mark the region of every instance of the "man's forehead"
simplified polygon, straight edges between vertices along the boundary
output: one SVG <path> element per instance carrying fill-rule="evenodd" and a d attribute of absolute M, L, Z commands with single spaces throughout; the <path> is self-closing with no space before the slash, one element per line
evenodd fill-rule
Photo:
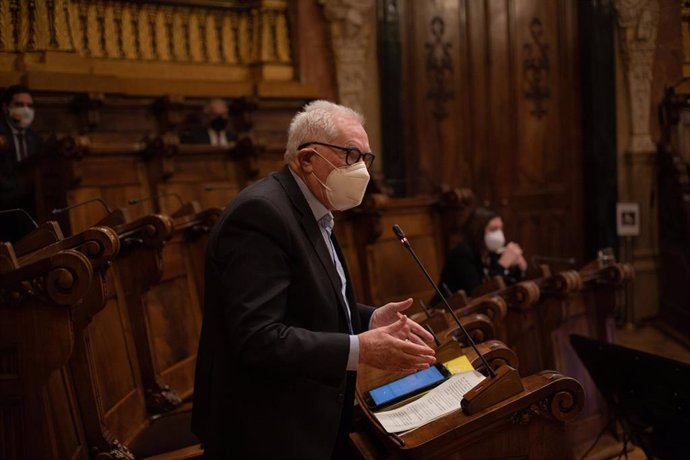
<path fill-rule="evenodd" d="M 13 95 L 11 103 L 12 102 L 32 102 L 32 98 L 31 94 L 27 93 L 17 93 Z"/>

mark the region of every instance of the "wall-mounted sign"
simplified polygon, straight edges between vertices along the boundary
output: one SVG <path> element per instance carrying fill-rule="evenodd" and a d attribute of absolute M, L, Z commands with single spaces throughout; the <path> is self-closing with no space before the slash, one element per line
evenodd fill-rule
<path fill-rule="evenodd" d="M 618 202 L 616 208 L 616 212 L 617 232 L 618 236 L 638 236 L 640 232 L 640 220 L 639 203 L 622 203 Z"/>

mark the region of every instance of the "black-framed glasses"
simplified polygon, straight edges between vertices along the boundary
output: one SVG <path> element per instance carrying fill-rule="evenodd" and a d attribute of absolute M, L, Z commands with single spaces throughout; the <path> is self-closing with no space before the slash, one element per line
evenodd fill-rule
<path fill-rule="evenodd" d="M 374 154 L 370 152 L 361 152 L 357 147 L 344 147 L 331 144 L 314 141 L 304 143 L 298 146 L 298 151 L 310 145 L 319 145 L 343 151 L 345 154 L 346 165 L 352 165 L 362 160 L 367 168 L 370 168 L 375 158 Z"/>

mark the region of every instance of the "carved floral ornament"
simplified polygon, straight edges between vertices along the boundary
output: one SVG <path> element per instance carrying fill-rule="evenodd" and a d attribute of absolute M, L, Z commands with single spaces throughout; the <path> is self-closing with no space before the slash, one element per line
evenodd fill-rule
<path fill-rule="evenodd" d="M 427 98 L 431 100 L 433 104 L 433 115 L 438 121 L 444 118 L 449 114 L 445 104 L 454 98 L 454 93 L 452 87 L 453 65 L 450 49 L 452 48 L 452 43 L 444 40 L 445 24 L 443 20 L 440 16 L 434 16 L 429 25 L 431 38 L 425 45 L 427 52 L 426 65 L 427 73 L 429 77 L 429 89 L 427 93 Z"/>
<path fill-rule="evenodd" d="M 544 103 L 551 95 L 547 80 L 549 75 L 550 67 L 548 52 L 549 48 L 547 44 L 543 42 L 543 31 L 544 27 L 541 21 L 536 17 L 530 22 L 530 34 L 532 38 L 532 43 L 527 43 L 523 45 L 524 54 L 523 67 L 523 89 L 525 97 L 533 101 L 534 106 L 530 113 L 538 119 L 543 118 L 547 113 Z"/>

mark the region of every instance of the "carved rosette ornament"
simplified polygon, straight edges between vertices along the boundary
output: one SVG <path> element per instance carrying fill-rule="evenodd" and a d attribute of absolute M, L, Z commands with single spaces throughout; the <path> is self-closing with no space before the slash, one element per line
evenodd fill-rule
<path fill-rule="evenodd" d="M 330 22 L 331 39 L 333 51 L 336 61 L 336 67 L 339 102 L 361 112 L 365 96 L 366 66 L 366 54 L 367 46 L 371 32 L 371 25 L 368 18 L 374 4 L 374 0 L 319 0 L 323 4 L 326 17 Z"/>
<path fill-rule="evenodd" d="M 650 153 L 655 151 L 655 147 L 651 139 L 649 130 L 650 104 L 653 60 L 656 47 L 657 29 L 659 21 L 659 5 L 658 0 L 615 0 L 615 5 L 617 16 L 620 48 L 628 90 L 631 126 L 631 131 L 628 146 L 629 153 Z"/>

